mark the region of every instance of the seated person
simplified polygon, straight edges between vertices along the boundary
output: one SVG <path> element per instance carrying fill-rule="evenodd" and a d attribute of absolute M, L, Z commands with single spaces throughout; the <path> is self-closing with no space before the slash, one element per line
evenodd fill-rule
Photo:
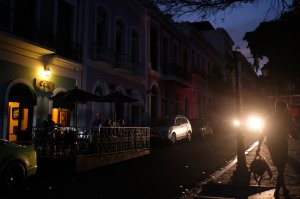
<path fill-rule="evenodd" d="M 108 116 L 102 124 L 101 127 L 112 127 L 111 120 Z"/>
<path fill-rule="evenodd" d="M 125 122 L 124 119 L 119 119 L 117 123 L 117 127 L 124 127 L 125 126 Z"/>

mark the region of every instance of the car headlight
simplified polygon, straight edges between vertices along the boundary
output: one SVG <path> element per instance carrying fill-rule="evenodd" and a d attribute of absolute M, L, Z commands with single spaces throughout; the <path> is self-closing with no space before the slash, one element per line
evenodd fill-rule
<path fill-rule="evenodd" d="M 259 130 L 263 127 L 264 123 L 262 119 L 263 118 L 261 118 L 257 116 L 252 116 L 248 118 L 247 123 L 247 128 L 251 130 L 257 131 Z"/>

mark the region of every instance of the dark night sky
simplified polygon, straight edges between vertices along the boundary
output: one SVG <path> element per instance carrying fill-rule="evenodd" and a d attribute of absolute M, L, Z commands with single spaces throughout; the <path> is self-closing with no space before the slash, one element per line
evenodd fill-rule
<path fill-rule="evenodd" d="M 219 13 L 217 16 L 212 16 L 208 19 L 215 28 L 224 28 L 229 34 L 232 38 L 235 43 L 235 46 L 239 46 L 241 51 L 244 55 L 246 57 L 251 57 L 249 50 L 247 47 L 247 42 L 243 41 L 244 34 L 247 32 L 250 32 L 256 29 L 260 22 L 267 21 L 274 19 L 274 17 L 278 15 L 279 11 L 276 9 L 269 11 L 271 1 L 267 0 L 262 0 L 256 4 L 244 4 L 234 9 L 228 9 Z M 195 17 L 189 15 L 182 18 L 182 20 L 194 21 L 198 19 Z M 261 61 L 261 67 L 267 61 L 266 59 Z M 253 59 L 248 58 L 248 61 L 252 63 Z"/>

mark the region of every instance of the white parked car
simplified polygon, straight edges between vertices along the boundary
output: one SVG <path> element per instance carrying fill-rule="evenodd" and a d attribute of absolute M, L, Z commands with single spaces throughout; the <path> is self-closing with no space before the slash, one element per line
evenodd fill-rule
<path fill-rule="evenodd" d="M 151 140 L 158 139 L 167 141 L 173 145 L 179 140 L 186 139 L 191 142 L 192 136 L 192 129 L 191 124 L 187 117 L 186 117 L 182 115 L 178 115 L 174 117 L 172 117 L 158 118 L 151 127 L 150 131 L 151 131 Z"/>

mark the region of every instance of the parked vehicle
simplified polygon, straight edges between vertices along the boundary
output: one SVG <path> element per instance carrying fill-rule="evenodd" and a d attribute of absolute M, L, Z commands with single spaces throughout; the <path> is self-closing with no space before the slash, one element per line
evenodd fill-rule
<path fill-rule="evenodd" d="M 151 133 L 151 137 L 153 141 L 153 139 L 158 139 L 166 141 L 173 145 L 179 140 L 186 139 L 191 142 L 192 136 L 192 128 L 190 122 L 187 117 L 186 117 L 182 115 L 176 115 L 178 116 L 172 117 L 158 118 L 154 123 L 150 129 Z"/>
<path fill-rule="evenodd" d="M 213 127 L 211 123 L 208 119 L 204 118 L 200 118 L 202 119 L 196 119 L 190 120 L 191 122 L 192 127 L 194 134 L 194 136 L 199 136 L 203 139 L 204 139 L 210 136 L 213 136 L 214 132 Z"/>
<path fill-rule="evenodd" d="M 19 190 L 23 188 L 28 178 L 36 174 L 37 168 L 37 157 L 36 152 L 33 146 L 26 146 L 20 145 L 0 138 L 0 179 L 1 187 L 5 187 L 6 189 L 13 190 Z"/>

